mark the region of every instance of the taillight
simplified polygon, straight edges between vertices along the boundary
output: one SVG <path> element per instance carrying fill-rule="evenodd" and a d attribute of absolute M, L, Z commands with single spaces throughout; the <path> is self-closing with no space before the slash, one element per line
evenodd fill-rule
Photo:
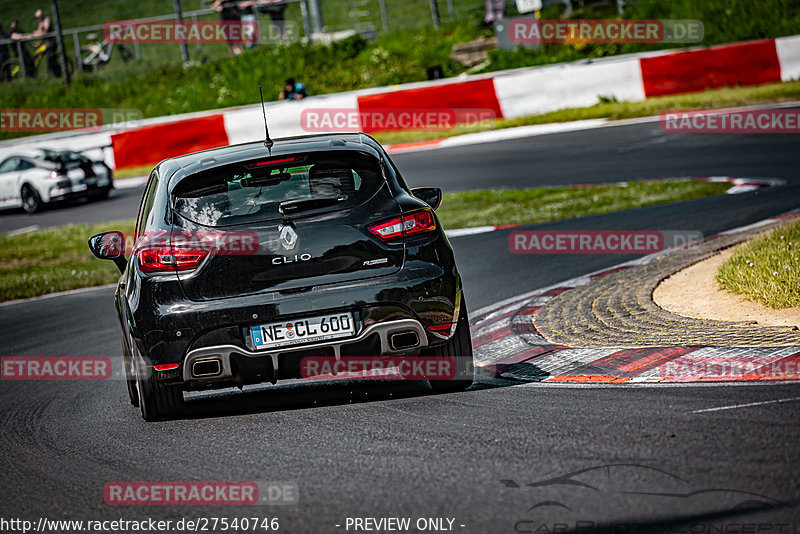
<path fill-rule="evenodd" d="M 205 257 L 208 255 L 208 250 L 200 249 L 158 248 L 150 248 L 137 251 L 139 268 L 144 272 L 165 272 L 191 270 L 197 268 Z"/>
<path fill-rule="evenodd" d="M 162 364 L 154 365 L 154 369 L 158 371 L 163 371 L 174 370 L 178 368 L 179 367 L 179 363 L 171 363 L 167 364 Z"/>
<path fill-rule="evenodd" d="M 434 230 L 436 228 L 434 218 L 431 210 L 427 209 L 404 215 L 403 218 L 403 228 L 405 235 L 407 235 Z"/>
<path fill-rule="evenodd" d="M 369 226 L 369 230 L 383 240 L 388 241 L 406 235 L 412 235 L 423 232 L 433 231 L 436 227 L 434 218 L 431 209 L 425 209 L 418 211 L 406 214 L 384 222 Z"/>
<path fill-rule="evenodd" d="M 388 221 L 370 226 L 369 230 L 383 240 L 389 240 L 401 236 L 403 228 L 403 222 L 401 216 Z"/>

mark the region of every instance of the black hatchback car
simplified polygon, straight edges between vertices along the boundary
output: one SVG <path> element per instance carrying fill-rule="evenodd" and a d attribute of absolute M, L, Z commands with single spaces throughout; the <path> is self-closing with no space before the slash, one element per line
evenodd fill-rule
<path fill-rule="evenodd" d="M 149 420 L 178 415 L 185 409 L 183 391 L 238 386 L 301 377 L 304 358 L 329 357 L 334 361 L 357 356 L 390 357 L 394 362 L 410 356 L 452 361 L 453 369 L 446 379 L 430 380 L 433 390 L 465 390 L 473 381 L 472 349 L 462 284 L 450 245 L 434 213 L 443 195 L 437 188 L 410 189 L 381 145 L 367 134 L 306 136 L 276 140 L 269 150 L 260 142 L 215 149 L 165 160 L 152 171 L 144 193 L 136 225 L 128 250 L 122 246 L 127 237 L 118 232 L 99 233 L 88 241 L 94 256 L 115 261 L 122 273 L 114 298 L 121 326 L 130 401 Z"/>

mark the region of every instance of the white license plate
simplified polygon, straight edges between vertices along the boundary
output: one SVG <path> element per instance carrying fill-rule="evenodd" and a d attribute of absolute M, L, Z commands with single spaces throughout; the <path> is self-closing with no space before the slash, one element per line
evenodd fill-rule
<path fill-rule="evenodd" d="M 251 327 L 251 338 L 254 346 L 257 350 L 303 344 L 308 344 L 352 336 L 356 332 L 352 314 L 348 312 L 329 315 L 261 325 Z"/>

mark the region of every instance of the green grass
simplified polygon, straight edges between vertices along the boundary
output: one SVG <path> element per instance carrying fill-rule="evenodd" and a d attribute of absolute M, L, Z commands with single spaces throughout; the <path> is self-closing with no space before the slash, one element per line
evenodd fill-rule
<path fill-rule="evenodd" d="M 46 229 L 14 236 L 0 235 L 0 301 L 30 297 L 55 292 L 116 282 L 119 278 L 119 272 L 112 262 L 99 260 L 93 257 L 89 251 L 87 241 L 91 235 L 110 230 L 132 231 L 135 223 L 130 220 L 92 225 L 70 225 L 53 229 Z"/>
<path fill-rule="evenodd" d="M 443 203 L 437 212 L 443 226 L 448 229 L 509 224 L 522 224 L 552 221 L 610 212 L 668 202 L 686 200 L 720 194 L 729 188 L 731 184 L 684 180 L 659 182 L 632 182 L 625 185 L 604 185 L 580 188 L 568 187 L 542 187 L 526 189 L 492 189 L 445 193 Z"/>
<path fill-rule="evenodd" d="M 612 185 L 585 188 L 547 187 L 518 190 L 488 190 L 446 193 L 443 204 L 437 212 L 443 226 L 448 229 L 476 226 L 550 221 L 654 204 L 720 194 L 727 188 L 729 184 L 687 181 L 632 183 L 626 186 Z M 93 225 L 71 225 L 53 229 L 46 229 L 14 236 L 0 235 L 0 301 L 24 298 L 66 290 L 112 283 L 118 280 L 119 272 L 112 262 L 95 259 L 88 250 L 87 239 L 92 235 L 108 230 L 133 231 L 134 220 Z"/>
<path fill-rule="evenodd" d="M 147 177 L 155 166 L 155 162 L 153 165 L 130 167 L 122 169 L 116 169 L 113 176 L 115 180 L 121 179 L 136 178 Z"/>
<path fill-rule="evenodd" d="M 466 126 L 458 126 L 449 131 L 422 131 L 385 132 L 374 135 L 382 144 L 394 144 L 427 140 L 519 126 L 603 118 L 615 120 L 657 115 L 662 112 L 676 110 L 714 109 L 800 100 L 800 80 L 753 87 L 743 87 L 709 90 L 704 92 L 652 98 L 639 102 L 606 102 L 583 108 L 570 108 L 542 114 L 502 120 L 488 121 Z"/>
<path fill-rule="evenodd" d="M 763 235 L 759 236 L 736 248 L 731 256 L 720 268 L 717 274 L 717 279 L 722 286 L 729 291 L 740 294 L 749 300 L 777 309 L 793 307 L 800 307 L 800 219 L 796 219 Z"/>

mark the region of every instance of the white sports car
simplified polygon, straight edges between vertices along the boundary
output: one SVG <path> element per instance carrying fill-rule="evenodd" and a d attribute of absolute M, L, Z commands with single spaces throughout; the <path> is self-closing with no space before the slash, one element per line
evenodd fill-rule
<path fill-rule="evenodd" d="M 112 170 L 103 162 L 91 160 L 79 153 L 67 150 L 55 151 L 44 149 L 28 149 L 4 159 L 0 164 L 0 208 L 22 207 L 27 213 L 34 213 L 40 210 L 45 204 L 72 198 L 84 197 L 100 199 L 107 198 L 113 186 Z"/>

